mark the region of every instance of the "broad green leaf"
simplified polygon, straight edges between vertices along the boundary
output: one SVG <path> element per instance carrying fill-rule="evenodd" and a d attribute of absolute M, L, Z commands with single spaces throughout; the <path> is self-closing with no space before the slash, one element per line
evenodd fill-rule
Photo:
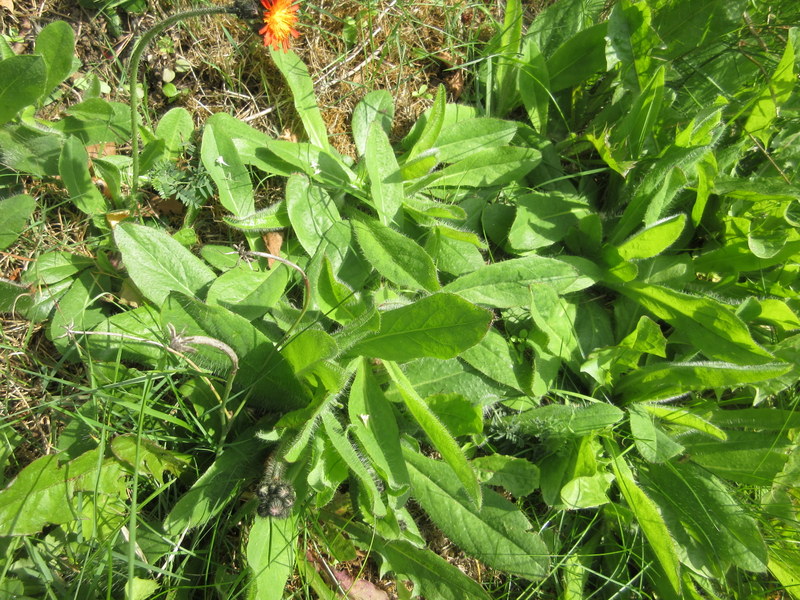
<path fill-rule="evenodd" d="M 177 538 L 189 530 L 208 523 L 223 511 L 228 504 L 239 496 L 241 489 L 247 484 L 247 480 L 256 478 L 261 474 L 265 457 L 264 442 L 255 436 L 259 427 L 254 427 L 245 431 L 237 438 L 236 442 L 226 446 L 204 473 L 198 477 L 190 489 L 174 502 L 163 523 L 164 532 L 171 538 Z"/>
<path fill-rule="evenodd" d="M 576 305 L 563 297 L 550 284 L 534 282 L 530 288 L 531 295 L 530 314 L 536 327 L 547 336 L 545 346 L 549 353 L 566 361 L 578 360 L 580 353 L 575 326 L 577 309 Z"/>
<path fill-rule="evenodd" d="M 229 216 L 223 217 L 223 221 L 228 225 L 233 228 L 247 232 L 257 232 L 261 233 L 280 230 L 291 226 L 286 207 L 285 201 L 279 201 L 265 208 L 250 214 L 241 217 Z M 233 262 L 237 261 L 234 257 Z"/>
<path fill-rule="evenodd" d="M 345 324 L 351 322 L 363 313 L 365 309 L 365 305 L 355 294 L 351 288 L 337 279 L 333 272 L 332 264 L 328 257 L 320 254 L 318 260 L 319 267 L 315 270 L 309 268 L 307 274 L 311 282 L 312 294 L 317 306 L 328 317 L 340 323 Z M 312 267 L 317 263 L 312 262 Z"/>
<path fill-rule="evenodd" d="M 47 77 L 46 63 L 42 57 L 29 55 L 13 56 L 0 61 L 0 125 L 4 124 L 12 119 L 24 108 L 35 104 L 46 91 Z"/>
<path fill-rule="evenodd" d="M 445 225 L 436 225 L 430 229 L 425 245 L 426 252 L 430 255 L 439 271 L 458 276 L 477 270 L 485 266 L 485 260 L 479 249 L 470 241 L 462 239 L 461 231 L 452 236 L 453 230 Z"/>
<path fill-rule="evenodd" d="M 745 325 L 734 313 L 730 307 L 710 297 L 697 297 L 665 287 L 641 283 L 637 281 L 630 281 L 622 285 L 613 285 L 619 292 L 638 303 L 644 308 L 671 325 L 703 354 L 711 360 L 730 362 L 741 365 L 758 365 L 774 361 L 774 356 L 756 344 Z"/>
<path fill-rule="evenodd" d="M 584 29 L 576 34 L 561 45 L 547 60 L 547 68 L 550 78 L 550 91 L 554 93 L 587 81 L 598 72 L 605 71 L 607 67 L 606 58 L 606 43 L 607 23 L 604 22 Z"/>
<path fill-rule="evenodd" d="M 775 130 L 770 128 L 777 117 L 781 108 L 790 98 L 797 85 L 797 77 L 794 71 L 796 58 L 792 40 L 792 36 L 787 36 L 787 43 L 782 57 L 764 90 L 759 94 L 744 126 L 745 131 L 756 136 L 766 148 Z"/>
<path fill-rule="evenodd" d="M 425 400 L 429 407 L 450 432 L 456 437 L 467 435 L 477 435 L 483 433 L 483 412 L 481 407 L 460 394 L 450 393 L 438 393 L 426 397 Z"/>
<path fill-rule="evenodd" d="M 551 404 L 524 411 L 518 414 L 505 417 L 504 421 L 525 433 L 536 436 L 581 438 L 596 432 L 600 432 L 612 427 L 623 419 L 624 413 L 618 408 L 608 403 L 594 403 L 584 406 L 574 406 L 558 404 Z"/>
<path fill-rule="evenodd" d="M 224 343 L 237 355 L 239 367 L 235 381 L 238 386 L 250 389 L 249 402 L 271 410 L 285 411 L 305 405 L 308 400 L 307 393 L 298 380 L 288 362 L 276 349 L 272 342 L 246 319 L 220 306 L 211 306 L 180 292 L 172 291 L 163 304 L 161 312 L 162 327 L 165 331 L 170 323 L 181 336 L 205 336 Z M 204 358 L 215 368 L 227 373 L 231 368 L 231 359 L 223 351 L 207 345 L 194 344 L 197 352 L 190 356 Z"/>
<path fill-rule="evenodd" d="M 426 120 L 422 131 L 419 135 L 405 160 L 405 164 L 414 159 L 420 157 L 420 155 L 434 148 L 435 143 L 442 128 L 445 118 L 445 106 L 446 102 L 444 85 L 438 85 L 437 92 L 433 105 L 428 111 Z"/>
<path fill-rule="evenodd" d="M 614 390 L 628 402 L 653 401 L 670 399 L 695 391 L 714 389 L 727 389 L 749 384 L 754 384 L 780 376 L 791 369 L 791 365 L 784 363 L 771 363 L 742 366 L 730 363 L 716 362 L 692 362 L 690 363 L 658 363 L 642 367 L 622 377 Z"/>
<path fill-rule="evenodd" d="M 628 147 L 628 159 L 637 160 L 650 148 L 656 146 L 653 142 L 655 126 L 660 113 L 664 95 L 666 68 L 659 67 L 636 98 L 624 118 L 619 124 L 616 137 L 622 142 L 626 142 Z"/>
<path fill-rule="evenodd" d="M 645 228 L 622 243 L 617 249 L 620 257 L 628 261 L 648 258 L 658 255 L 672 245 L 678 238 L 685 228 L 686 217 L 683 213 L 661 220 Z"/>
<path fill-rule="evenodd" d="M 20 194 L 0 200 L 0 215 L 4 216 L 0 225 L 0 250 L 4 250 L 13 244 L 22 233 L 29 219 L 36 207 L 36 201 L 28 195 Z"/>
<path fill-rule="evenodd" d="M 323 150 L 328 148 L 327 132 L 314 91 L 312 81 L 305 63 L 292 51 L 277 50 L 270 48 L 270 54 L 275 64 L 281 72 L 289 85 L 297 112 L 300 117 L 309 140 L 312 144 Z"/>
<path fill-rule="evenodd" d="M 405 361 L 421 357 L 452 358 L 480 341 L 487 332 L 492 318 L 491 313 L 472 304 L 453 294 L 439 293 L 421 299 L 412 304 L 381 313 L 381 323 L 379 331 L 366 337 L 355 345 L 348 353 L 390 360 Z"/>
<path fill-rule="evenodd" d="M 516 122 L 486 117 L 475 118 L 463 119 L 443 127 L 436 141 L 437 159 L 444 163 L 454 163 L 487 148 L 496 148 L 506 146 L 510 143 L 520 128 Z"/>
<path fill-rule="evenodd" d="M 73 460 L 60 465 L 60 455 L 46 455 L 27 465 L 0 494 L 0 536 L 21 536 L 38 534 L 47 524 L 62 524 L 78 519 L 76 493 L 85 491 L 108 495 L 120 496 L 126 493 L 126 471 L 116 459 L 103 457 L 97 449 L 86 453 Z"/>
<path fill-rule="evenodd" d="M 608 39 L 616 60 L 622 63 L 622 71 L 619 77 L 628 89 L 637 92 L 646 86 L 651 74 L 652 50 L 659 45 L 659 40 L 650 26 L 651 18 L 651 12 L 648 4 L 638 3 L 622 2 L 614 5 L 608 23 Z"/>
<path fill-rule="evenodd" d="M 116 436 L 111 443 L 111 449 L 114 455 L 121 461 L 134 468 L 137 473 L 149 475 L 159 482 L 163 481 L 165 475 L 169 473 L 177 477 L 187 470 L 191 462 L 191 456 L 167 449 L 148 439 L 143 438 L 137 442 L 137 437 L 134 433 Z M 138 452 L 139 464 L 135 463 Z"/>
<path fill-rule="evenodd" d="M 241 265 L 222 274 L 213 281 L 208 291 L 206 302 L 211 305 L 221 306 L 252 321 L 261 317 L 277 304 L 284 292 L 290 276 L 290 268 L 277 262 L 270 271 L 259 271 L 248 265 Z"/>
<path fill-rule="evenodd" d="M 617 486 L 634 516 L 666 576 L 669 583 L 675 593 L 680 594 L 681 587 L 680 578 L 680 565 L 676 548 L 675 542 L 666 524 L 658 505 L 642 489 L 634 480 L 628 465 L 615 446 L 613 442 L 606 441 L 606 447 L 611 457 L 611 466 L 615 476 Z"/>
<path fill-rule="evenodd" d="M 549 78 L 545 57 L 537 46 L 532 37 L 526 37 L 521 48 L 522 57 L 517 76 L 517 85 L 519 93 L 531 124 L 539 133 L 546 132 L 548 120 L 548 112 L 550 103 Z"/>
<path fill-rule="evenodd" d="M 586 435 L 575 439 L 557 440 L 558 444 L 552 442 L 550 438 L 544 437 L 555 451 L 547 454 L 537 462 L 541 472 L 540 485 L 542 498 L 547 504 L 559 510 L 573 508 L 565 503 L 562 494 L 563 490 L 572 480 L 580 478 L 593 478 L 604 473 L 599 468 L 598 455 L 601 449 L 594 435 Z M 600 505 L 607 501 L 605 494 L 605 478 L 601 481 L 602 489 L 586 480 L 577 482 L 567 489 L 567 501 L 581 501 L 581 492 L 586 491 L 583 495 L 587 500 L 593 496 Z"/>
<path fill-rule="evenodd" d="M 404 372 L 411 381 L 418 393 L 424 397 L 438 393 L 457 393 L 482 406 L 489 406 L 511 395 L 515 395 L 512 390 L 491 380 L 461 360 L 457 359 L 441 360 L 433 358 L 421 358 L 404 365 Z M 397 399 L 397 395 L 390 390 L 386 393 L 393 400 Z"/>
<path fill-rule="evenodd" d="M 26 286 L 0 278 L 0 313 L 7 313 L 26 314 L 32 303 L 32 299 L 30 295 L 30 289 Z"/>
<path fill-rule="evenodd" d="M 160 118 L 155 131 L 156 137 L 164 141 L 165 149 L 170 158 L 176 159 L 183 154 L 191 140 L 192 135 L 194 131 L 194 124 L 190 113 L 185 109 L 181 107 L 177 107 L 170 110 Z"/>
<path fill-rule="evenodd" d="M 34 51 L 43 58 L 47 67 L 47 77 L 44 88 L 44 94 L 50 94 L 74 71 L 73 58 L 75 45 L 74 40 L 74 33 L 70 25 L 63 21 L 54 21 L 45 26 L 36 38 Z"/>
<path fill-rule="evenodd" d="M 326 519 L 335 523 L 345 531 L 361 548 L 377 555 L 381 558 L 380 574 L 390 571 L 394 572 L 398 580 L 410 580 L 414 586 L 412 594 L 439 600 L 490 600 L 490 596 L 476 581 L 430 550 L 418 548 L 405 540 L 393 540 L 388 542 L 375 535 L 373 530 L 357 523 L 350 519 L 346 520 L 336 515 L 327 514 Z"/>
<path fill-rule="evenodd" d="M 479 509 L 482 504 L 482 491 L 476 475 L 456 441 L 415 390 L 400 368 L 394 362 L 386 361 L 384 364 L 389 375 L 397 387 L 403 402 L 415 420 L 420 426 L 436 449 L 455 474 L 473 505 Z"/>
<path fill-rule="evenodd" d="M 614 479 L 613 474 L 606 472 L 598 472 L 591 475 L 587 475 L 575 477 L 566 482 L 560 490 L 560 500 L 562 505 L 569 509 L 579 509 L 594 508 L 609 503 L 609 498 L 607 492 Z"/>
<path fill-rule="evenodd" d="M 506 308 L 530 305 L 530 284 L 535 283 L 548 283 L 560 294 L 581 290 L 591 286 L 594 282 L 592 278 L 581 272 L 573 265 L 558 259 L 531 255 L 523 258 L 512 259 L 491 264 L 481 269 L 458 278 L 444 287 L 444 291 L 456 293 L 472 302 L 498 308 Z"/>
<path fill-rule="evenodd" d="M 403 184 L 398 182 L 388 182 L 387 178 L 398 170 L 399 166 L 387 134 L 379 121 L 375 121 L 370 128 L 366 140 L 366 152 L 364 160 L 369 175 L 371 198 L 374 207 L 377 212 L 381 224 L 388 226 L 402 227 L 402 205 L 404 197 Z"/>
<path fill-rule="evenodd" d="M 571 230 L 577 229 L 581 220 L 590 214 L 588 203 L 580 196 L 554 191 L 550 192 L 534 192 L 523 195 L 515 199 L 517 207 L 513 223 L 508 233 L 508 243 L 513 250 L 520 253 L 551 245 L 564 239 Z"/>
<path fill-rule="evenodd" d="M 371 127 L 377 123 L 388 136 L 391 132 L 395 109 L 394 100 L 390 92 L 386 90 L 376 90 L 366 94 L 353 110 L 351 125 L 353 132 L 353 137 L 359 156 L 365 156 Z"/>
<path fill-rule="evenodd" d="M 215 277 L 213 271 L 165 232 L 155 229 L 123 221 L 114 231 L 114 236 L 125 266 L 131 278 L 145 297 L 158 306 L 164 302 L 171 291 L 177 291 L 191 297 L 203 296 Z"/>
<path fill-rule="evenodd" d="M 294 570 L 295 562 L 297 525 L 295 516 L 291 515 L 285 519 L 279 519 L 256 517 L 249 532 L 246 550 L 247 563 L 253 573 L 252 585 L 256 587 L 255 598 L 259 600 L 281 600 L 284 596 L 284 591 L 287 582 Z"/>
<path fill-rule="evenodd" d="M 350 388 L 349 399 L 347 404 L 351 426 L 362 447 L 378 473 L 389 485 L 390 490 L 396 494 L 405 492 L 409 485 L 408 474 L 399 441 L 400 437 L 396 419 L 391 406 L 374 377 L 368 360 L 362 358 L 359 362 L 355 377 Z"/>
<path fill-rule="evenodd" d="M 88 154 L 82 142 L 77 137 L 68 137 L 62 148 L 59 160 L 59 173 L 70 194 L 70 199 L 78 209 L 89 215 L 104 214 L 108 209 L 105 199 L 93 182 L 88 166 Z"/>
<path fill-rule="evenodd" d="M 800 589 L 800 553 L 795 549 L 786 549 L 770 546 L 768 567 L 770 572 L 789 593 L 796 599 L 798 594 L 792 591 Z"/>
<path fill-rule="evenodd" d="M 674 440 L 654 421 L 652 416 L 644 409 L 638 405 L 633 405 L 628 408 L 631 431 L 636 446 L 643 458 L 648 461 L 662 463 L 682 453 L 684 449 L 679 443 Z"/>
<path fill-rule="evenodd" d="M 250 174 L 243 161 L 233 140 L 230 136 L 227 126 L 229 117 L 223 113 L 219 113 L 209 118 L 203 131 L 201 147 L 201 157 L 203 165 L 214 182 L 218 190 L 220 203 L 235 216 L 241 218 L 254 213 L 255 209 L 252 184 Z"/>
<path fill-rule="evenodd" d="M 40 177 L 54 177 L 59 175 L 58 168 L 58 162 L 65 136 L 57 131 L 51 130 L 45 132 L 25 123 L 18 124 L 8 124 L 0 128 L 0 148 L 2 148 L 2 155 L 0 159 L 5 167 Z M 6 105 L 0 103 L 0 114 L 4 110 Z"/>
<path fill-rule="evenodd" d="M 539 485 L 540 472 L 538 467 L 526 459 L 498 454 L 489 454 L 472 460 L 473 466 L 477 471 L 482 482 L 491 486 L 501 486 L 514 496 L 520 498 L 531 494 Z"/>
<path fill-rule="evenodd" d="M 787 453 L 791 447 L 785 437 L 774 431 L 727 431 L 727 441 L 721 442 L 696 432 L 692 432 L 682 435 L 681 441 L 692 461 L 718 476 L 734 482 L 748 485 L 765 486 L 771 483 L 784 467 L 788 458 Z"/>
<path fill-rule="evenodd" d="M 495 148 L 489 148 L 478 151 L 432 174 L 430 180 L 426 180 L 424 185 L 435 187 L 478 188 L 507 184 L 523 177 L 541 162 L 541 154 L 537 149 L 513 146 L 502 146 Z"/>
<path fill-rule="evenodd" d="M 690 551 L 695 563 L 704 556 L 706 563 L 695 564 L 700 568 L 711 568 L 721 574 L 731 565 L 753 572 L 765 572 L 767 565 L 767 547 L 759 530 L 757 522 L 735 498 L 723 482 L 703 468 L 691 463 L 671 463 L 667 465 L 648 465 L 640 471 L 642 484 L 656 501 L 675 535 L 675 540 Z M 693 545 L 699 552 L 691 552 Z"/>
<path fill-rule="evenodd" d="M 522 391 L 515 375 L 516 355 L 513 349 L 505 337 L 492 327 L 479 343 L 466 350 L 461 354 L 461 358 L 471 366 L 485 375 L 509 387 Z"/>
<path fill-rule="evenodd" d="M 639 407 L 654 416 L 666 422 L 681 426 L 690 428 L 707 434 L 724 441 L 727 439 L 727 434 L 720 428 L 689 410 L 674 406 L 658 404 L 642 403 Z"/>
<path fill-rule="evenodd" d="M 548 574 L 549 552 L 544 542 L 537 534 L 530 532 L 531 524 L 517 507 L 494 491 L 484 489 L 484 503 L 479 509 L 464 495 L 462 487 L 452 471 L 443 463 L 429 459 L 410 449 L 405 449 L 404 454 L 408 463 L 413 496 L 444 534 L 466 553 L 497 569 L 533 580 L 541 579 Z"/>
<path fill-rule="evenodd" d="M 318 185 L 311 183 L 307 177 L 301 174 L 292 174 L 286 183 L 285 200 L 286 209 L 294 232 L 303 248 L 309 256 L 314 256 L 330 228 L 341 219 L 333 200 L 325 189 Z"/>
<path fill-rule="evenodd" d="M 437 291 L 440 287 L 433 261 L 423 248 L 409 238 L 373 220 L 365 218 L 351 221 L 363 254 L 379 273 L 397 285 L 417 290 Z"/>

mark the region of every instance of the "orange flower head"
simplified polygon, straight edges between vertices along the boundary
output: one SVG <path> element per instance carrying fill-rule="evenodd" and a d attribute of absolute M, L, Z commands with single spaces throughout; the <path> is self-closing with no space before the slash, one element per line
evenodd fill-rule
<path fill-rule="evenodd" d="M 263 20 L 264 26 L 258 31 L 263 37 L 265 46 L 272 46 L 275 50 L 282 49 L 287 52 L 291 37 L 298 38 L 300 33 L 293 27 L 298 20 L 297 15 L 298 5 L 293 3 L 293 0 L 260 0 L 264 10 Z"/>

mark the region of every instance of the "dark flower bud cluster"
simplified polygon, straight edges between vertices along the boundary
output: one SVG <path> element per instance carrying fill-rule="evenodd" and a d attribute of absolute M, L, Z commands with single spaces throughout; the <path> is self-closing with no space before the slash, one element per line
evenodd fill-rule
<path fill-rule="evenodd" d="M 256 491 L 256 494 L 260 501 L 257 511 L 258 515 L 262 517 L 269 517 L 281 519 L 287 518 L 290 514 L 296 498 L 295 492 L 291 484 L 280 480 L 264 480 L 259 485 Z"/>

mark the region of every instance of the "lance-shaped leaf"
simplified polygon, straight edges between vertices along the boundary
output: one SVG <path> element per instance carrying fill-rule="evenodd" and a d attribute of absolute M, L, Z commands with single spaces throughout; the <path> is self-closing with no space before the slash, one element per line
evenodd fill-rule
<path fill-rule="evenodd" d="M 453 294 L 438 293 L 424 298 L 412 304 L 382 313 L 379 331 L 362 339 L 348 353 L 398 361 L 405 361 L 421 357 L 452 358 L 480 341 L 488 330 L 492 317 L 490 312 L 474 305 Z"/>
<path fill-rule="evenodd" d="M 379 273 L 397 285 L 415 290 L 437 291 L 440 287 L 436 273 L 436 269 L 432 259 L 421 246 L 402 234 L 373 220 L 364 218 L 352 221 L 353 227 L 364 255 Z"/>
<path fill-rule="evenodd" d="M 454 542 L 464 551 L 489 566 L 533 580 L 541 579 L 548 574 L 549 552 L 544 542 L 537 534 L 530 532 L 531 524 L 517 507 L 494 491 L 484 489 L 484 503 L 479 509 L 466 497 L 461 486 L 454 473 L 443 463 L 429 459 L 410 449 L 405 449 L 404 454 L 408 462 L 413 496 L 447 537 Z"/>
<path fill-rule="evenodd" d="M 431 441 L 433 445 L 453 471 L 475 506 L 479 509 L 482 503 L 482 491 L 476 475 L 457 442 L 446 428 L 415 390 L 400 368 L 394 363 L 386 361 L 385 366 L 390 376 L 397 386 L 403 401 L 411 414 Z"/>
<path fill-rule="evenodd" d="M 152 228 L 125 222 L 115 229 L 114 236 L 125 266 L 131 278 L 145 297 L 160 306 L 173 290 L 191 297 L 201 296 L 215 277 L 214 272 L 203 262 L 165 232 Z"/>
<path fill-rule="evenodd" d="M 296 518 L 290 515 L 287 519 L 256 518 L 249 532 L 246 554 L 248 565 L 253 572 L 256 591 L 255 597 L 259 600 L 281 600 L 284 596 L 284 588 L 294 569 L 295 557 Z"/>

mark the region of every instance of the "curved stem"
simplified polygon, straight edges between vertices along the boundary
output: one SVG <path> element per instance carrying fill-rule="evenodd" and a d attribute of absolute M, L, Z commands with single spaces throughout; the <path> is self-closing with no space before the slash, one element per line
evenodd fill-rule
<path fill-rule="evenodd" d="M 233 6 L 211 6 L 184 11 L 172 15 L 157 23 L 137 40 L 130 56 L 128 74 L 129 82 L 131 115 L 132 157 L 132 176 L 130 196 L 133 204 L 138 190 L 139 160 L 138 125 L 137 121 L 139 100 L 136 87 L 141 59 L 144 52 L 156 37 L 169 27 L 185 19 L 201 16 L 217 14 L 239 14 L 239 9 Z"/>

